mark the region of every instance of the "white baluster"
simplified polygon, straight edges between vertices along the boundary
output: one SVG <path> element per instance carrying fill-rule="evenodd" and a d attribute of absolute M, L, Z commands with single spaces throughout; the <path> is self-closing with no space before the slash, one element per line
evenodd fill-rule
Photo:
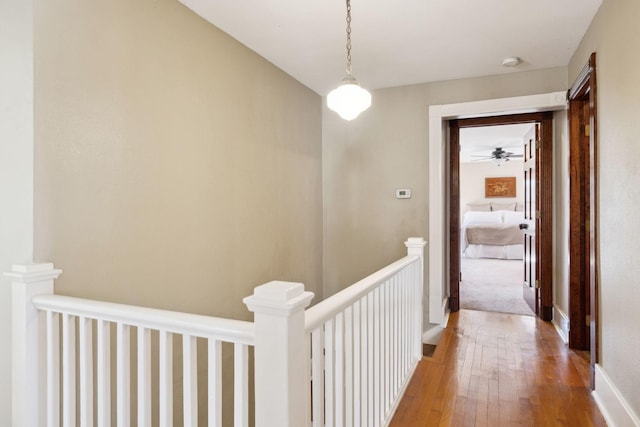
<path fill-rule="evenodd" d="M 369 425 L 375 425 L 375 405 L 374 407 L 375 398 L 374 357 L 375 349 L 374 351 L 375 340 L 374 319 L 375 315 L 374 310 L 374 301 L 373 294 L 372 292 L 367 295 L 367 307 L 368 311 L 367 316 L 367 327 L 368 333 L 367 350 L 368 386 L 368 393 L 367 404 Z"/>
<path fill-rule="evenodd" d="M 345 382 L 344 373 L 344 313 L 340 313 L 336 315 L 334 325 L 334 347 L 335 351 L 334 364 L 334 399 L 335 427 L 344 427 L 344 380 Z"/>
<path fill-rule="evenodd" d="M 335 351 L 334 347 L 335 343 L 334 330 L 334 323 L 332 318 L 324 324 L 325 346 L 325 427 L 333 427 L 335 414 L 334 405 L 334 396 L 336 387 L 335 382 Z"/>
<path fill-rule="evenodd" d="M 62 314 L 62 391 L 63 395 L 62 404 L 62 422 L 64 427 L 75 427 L 76 423 L 76 383 L 75 338 L 76 340 L 75 331 L 75 317 L 68 314 Z"/>
<path fill-rule="evenodd" d="M 81 316 L 78 320 L 79 334 L 79 351 L 80 399 L 80 427 L 87 427 L 93 426 L 93 397 L 94 393 L 93 386 L 93 341 L 92 320 Z"/>
<path fill-rule="evenodd" d="M 117 381 L 117 427 L 128 427 L 130 424 L 130 326 L 118 322 L 117 327 Z"/>
<path fill-rule="evenodd" d="M 391 354 L 390 345 L 390 317 L 389 296 L 390 284 L 388 279 L 383 286 L 383 300 L 384 322 L 384 341 L 383 343 L 385 351 L 384 356 L 384 373 L 383 377 L 384 385 L 384 390 L 385 414 L 388 409 L 391 401 L 390 384 L 390 360 Z"/>
<path fill-rule="evenodd" d="M 173 427 L 173 334 L 163 330 L 159 332 L 159 423 L 160 427 Z"/>
<path fill-rule="evenodd" d="M 368 404 L 369 400 L 368 373 L 368 344 L 369 334 L 367 318 L 368 314 L 368 305 L 367 296 L 360 299 L 360 315 L 361 329 L 360 333 L 361 337 L 360 358 L 361 368 L 361 400 L 360 402 L 361 418 L 362 425 L 368 425 Z"/>
<path fill-rule="evenodd" d="M 234 346 L 234 427 L 248 427 L 249 423 L 248 416 L 248 346 L 236 343 Z M 256 412 L 256 424 L 258 421 L 258 416 Z M 257 366 L 256 368 L 256 376 L 257 374 Z"/>
<path fill-rule="evenodd" d="M 256 426 L 298 427 L 307 425 L 309 418 L 309 372 L 308 368 L 309 344 L 305 334 L 304 311 L 314 294 L 304 291 L 304 287 L 301 283 L 271 282 L 254 289 L 254 294 L 244 299 L 250 311 L 255 312 L 255 368 Z"/>
<path fill-rule="evenodd" d="M 38 427 L 46 424 L 46 385 L 44 373 L 41 368 L 47 365 L 45 348 L 46 338 L 44 334 L 45 322 L 45 315 L 40 316 L 31 301 L 34 296 L 44 294 L 53 294 L 54 281 L 62 271 L 53 268 L 53 264 L 12 265 L 12 272 L 4 274 L 12 280 L 12 408 L 13 425 L 19 427 Z"/>
<path fill-rule="evenodd" d="M 138 418 L 137 427 L 151 426 L 151 332 L 148 328 L 139 327 L 137 333 L 137 353 L 138 357 L 137 362 L 137 374 Z"/>
<path fill-rule="evenodd" d="M 374 366 L 373 374 L 374 386 L 373 405 L 374 409 L 375 425 L 378 427 L 382 416 L 380 408 L 381 404 L 380 399 L 381 383 L 380 358 L 382 349 L 381 342 L 381 336 L 380 321 L 381 315 L 379 293 L 380 289 L 379 287 L 373 290 L 373 304 L 374 308 L 373 312 L 374 340 L 374 352 L 373 350 Z"/>
<path fill-rule="evenodd" d="M 361 309 L 361 301 L 356 301 L 353 305 L 353 359 L 353 376 L 354 390 L 353 394 L 354 408 L 354 426 L 358 426 L 362 425 L 362 379 L 361 380 L 362 372 L 361 336 L 362 332 Z"/>
<path fill-rule="evenodd" d="M 209 339 L 208 342 L 208 427 L 222 427 L 222 344 L 219 340 Z"/>
<path fill-rule="evenodd" d="M 111 359 L 110 322 L 99 320 L 97 322 L 97 401 L 97 423 L 98 427 L 111 427 L 111 374 L 110 361 Z"/>
<path fill-rule="evenodd" d="M 353 364 L 353 306 L 345 308 L 344 317 L 344 357 L 345 361 L 344 374 L 345 389 L 344 387 L 345 399 L 344 403 L 345 413 L 345 426 L 349 427 L 353 427 L 353 407 L 354 403 L 353 398 L 354 374 Z"/>
<path fill-rule="evenodd" d="M 198 418 L 197 403 L 198 396 L 197 389 L 197 340 L 195 336 L 183 335 L 183 418 L 185 427 L 197 427 Z"/>

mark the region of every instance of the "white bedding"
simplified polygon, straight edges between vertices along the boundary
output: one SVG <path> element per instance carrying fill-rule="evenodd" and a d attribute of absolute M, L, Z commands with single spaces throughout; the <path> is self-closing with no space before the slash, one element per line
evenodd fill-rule
<path fill-rule="evenodd" d="M 485 230 L 494 226 L 498 229 L 504 229 L 504 225 L 511 225 L 515 227 L 524 221 L 524 217 L 523 212 L 507 211 L 501 211 L 482 212 L 470 211 L 465 214 L 461 231 L 461 248 L 462 256 L 468 258 L 476 258 L 515 259 L 523 259 L 524 245 L 520 244 L 493 245 L 489 244 L 470 244 L 467 240 L 467 227 L 477 225 L 482 225 Z M 518 239 L 511 239 L 510 243 Z"/>
<path fill-rule="evenodd" d="M 524 245 L 522 244 L 505 245 L 499 246 L 494 245 L 472 244 L 464 248 L 462 255 L 466 258 L 484 258 L 505 259 L 514 260 L 523 259 Z"/>

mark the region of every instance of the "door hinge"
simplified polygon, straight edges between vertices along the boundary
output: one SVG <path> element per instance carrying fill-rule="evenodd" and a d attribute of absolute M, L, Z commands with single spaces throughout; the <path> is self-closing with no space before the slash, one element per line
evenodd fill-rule
<path fill-rule="evenodd" d="M 586 326 L 590 326 L 591 322 L 591 316 L 589 315 L 587 315 L 585 319 Z"/>
<path fill-rule="evenodd" d="M 535 213 L 535 219 L 539 219 L 541 218 L 541 214 L 539 210 L 536 210 Z"/>
<path fill-rule="evenodd" d="M 541 146 L 541 142 L 538 138 L 538 140 L 536 140 L 535 145 L 536 150 L 539 150 Z"/>
<path fill-rule="evenodd" d="M 588 124 L 584 126 L 584 133 L 586 137 L 590 136 L 590 124 L 589 126 Z"/>
<path fill-rule="evenodd" d="M 535 281 L 535 287 L 536 289 L 540 289 L 540 282 L 537 278 Z"/>

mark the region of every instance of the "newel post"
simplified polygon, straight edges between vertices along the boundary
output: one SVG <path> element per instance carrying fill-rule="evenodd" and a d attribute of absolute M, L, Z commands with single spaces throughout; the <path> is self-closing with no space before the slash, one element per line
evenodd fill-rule
<path fill-rule="evenodd" d="M 314 295 L 312 292 L 305 292 L 303 284 L 297 283 L 273 281 L 255 288 L 252 296 L 247 297 L 243 300 L 250 311 L 254 312 L 255 334 L 255 411 L 256 427 L 296 427 L 308 424 L 309 390 L 309 365 L 308 360 L 309 344 L 306 339 L 304 310 L 309 304 Z"/>
<path fill-rule="evenodd" d="M 16 427 L 35 427 L 45 425 L 45 412 L 43 407 L 45 386 L 45 337 L 40 332 L 44 330 L 44 320 L 31 302 L 34 295 L 53 294 L 54 288 L 54 280 L 58 278 L 61 270 L 54 269 L 51 263 L 42 264 L 12 265 L 12 271 L 3 275 L 12 279 L 12 410 L 13 420 L 12 425 Z"/>
<path fill-rule="evenodd" d="M 415 346 L 414 351 L 414 356 L 418 358 L 418 359 L 422 357 L 422 344 L 424 301 L 424 249 L 426 242 L 422 237 L 410 237 L 405 243 L 408 255 L 416 255 L 420 257 L 419 266 L 417 276 L 415 279 L 415 289 L 414 291 L 416 296 L 415 301 L 416 305 L 415 310 L 415 323 L 418 327 L 416 329 L 416 335 L 414 339 Z"/>

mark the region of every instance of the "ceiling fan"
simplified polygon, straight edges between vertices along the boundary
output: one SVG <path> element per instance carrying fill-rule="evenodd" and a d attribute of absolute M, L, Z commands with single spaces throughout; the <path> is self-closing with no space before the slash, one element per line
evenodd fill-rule
<path fill-rule="evenodd" d="M 496 147 L 495 151 L 492 151 L 490 155 L 474 155 L 471 157 L 478 157 L 474 161 L 489 160 L 494 160 L 498 165 L 502 163 L 510 160 L 510 158 L 522 158 L 524 154 L 515 154 L 512 152 L 506 151 L 501 147 Z"/>

